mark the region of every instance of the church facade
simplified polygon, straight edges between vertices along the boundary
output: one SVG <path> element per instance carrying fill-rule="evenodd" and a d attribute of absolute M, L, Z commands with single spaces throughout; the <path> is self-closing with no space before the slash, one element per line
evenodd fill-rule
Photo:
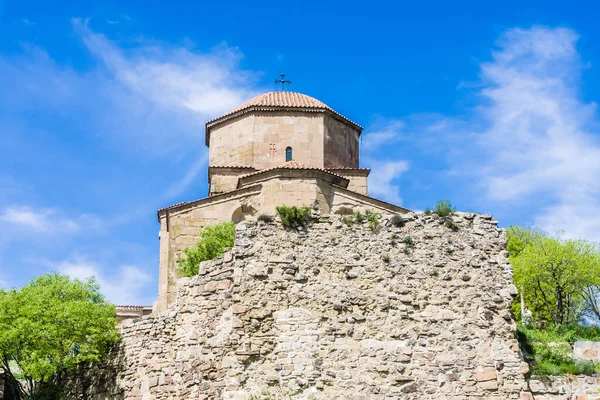
<path fill-rule="evenodd" d="M 238 222 L 264 214 L 275 215 L 275 206 L 310 206 L 324 213 L 342 213 L 351 210 L 372 210 L 380 213 L 393 214 L 409 212 L 403 208 L 368 196 L 367 180 L 370 170 L 359 166 L 359 143 L 362 127 L 315 98 L 300 93 L 281 91 L 259 95 L 226 114 L 206 123 L 205 141 L 209 151 L 208 184 L 209 192 L 206 198 L 180 203 L 158 210 L 160 226 L 159 295 L 155 308 L 160 312 L 175 302 L 178 260 L 183 250 L 195 244 L 203 227 L 225 221 Z"/>

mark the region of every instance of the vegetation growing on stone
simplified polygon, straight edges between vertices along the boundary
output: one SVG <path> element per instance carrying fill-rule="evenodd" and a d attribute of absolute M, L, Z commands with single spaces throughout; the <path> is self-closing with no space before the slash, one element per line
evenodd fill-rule
<path fill-rule="evenodd" d="M 359 224 L 364 222 L 364 221 L 366 217 L 360 210 L 357 210 L 354 214 L 354 216 L 355 222 Z"/>
<path fill-rule="evenodd" d="M 375 212 L 371 210 L 366 210 L 365 213 L 365 217 L 372 231 L 378 231 L 380 224 L 379 222 L 380 214 Z"/>
<path fill-rule="evenodd" d="M 413 237 L 406 235 L 403 239 L 404 247 L 402 251 L 406 254 L 409 254 L 410 252 L 414 247 L 414 242 L 412 238 Z"/>
<path fill-rule="evenodd" d="M 354 224 L 355 222 L 354 216 L 352 215 L 346 215 L 342 217 L 342 222 L 348 226 L 350 226 Z"/>
<path fill-rule="evenodd" d="M 390 221 L 392 225 L 399 228 L 404 227 L 405 223 L 405 222 L 401 216 L 397 214 L 391 217 Z"/>
<path fill-rule="evenodd" d="M 101 361 L 108 353 L 111 346 L 119 340 L 119 334 L 115 327 L 117 323 L 114 306 L 103 299 L 99 286 L 93 278 L 83 281 L 78 280 L 54 273 L 50 273 L 33 279 L 29 284 L 18 290 L 0 291 L 0 369 L 8 379 L 8 384 L 19 398 L 32 400 L 39 399 L 56 398 L 60 393 L 67 374 Z M 25 383 L 16 382 L 20 378 L 24 379 Z M 17 373 L 15 366 L 21 371 Z"/>
<path fill-rule="evenodd" d="M 395 232 L 390 235 L 390 245 L 393 247 L 395 247 L 397 244 L 398 235 Z"/>
<path fill-rule="evenodd" d="M 444 200 L 437 203 L 433 212 L 434 213 L 443 218 L 446 217 L 450 216 L 456 211 L 454 207 L 452 206 L 451 202 L 447 200 Z"/>
<path fill-rule="evenodd" d="M 452 206 L 451 202 L 447 200 L 443 200 L 438 202 L 435 206 L 434 210 L 427 208 L 424 212 L 425 215 L 432 215 L 434 214 L 440 217 L 444 225 L 454 231 L 458 231 L 459 227 L 452 218 L 456 211 L 454 206 Z"/>
<path fill-rule="evenodd" d="M 459 229 L 458 225 L 450 218 L 449 218 L 445 221 L 444 225 L 454 231 L 458 231 Z"/>
<path fill-rule="evenodd" d="M 369 226 L 371 230 L 375 232 L 379 230 L 380 226 L 379 220 L 381 216 L 380 214 L 375 212 L 372 210 L 366 210 L 364 213 L 358 210 L 351 215 L 346 215 L 342 218 L 342 222 L 347 225 L 350 226 L 357 224 L 361 224 L 367 221 Z"/>
<path fill-rule="evenodd" d="M 273 216 L 266 214 L 260 214 L 257 219 L 258 221 L 266 223 L 270 223 L 274 220 Z"/>
<path fill-rule="evenodd" d="M 304 227 L 310 222 L 311 218 L 312 211 L 310 207 L 306 207 L 288 206 L 283 205 L 276 207 L 276 211 L 281 220 L 282 225 L 286 228 L 291 228 Z"/>
<path fill-rule="evenodd" d="M 203 228 L 200 234 L 201 237 L 195 246 L 188 248 L 184 250 L 184 256 L 179 260 L 178 267 L 178 271 L 180 276 L 188 277 L 197 275 L 199 271 L 199 266 L 202 261 L 210 260 L 223 254 L 225 249 L 233 247 L 236 228 L 234 222 L 225 222 Z"/>

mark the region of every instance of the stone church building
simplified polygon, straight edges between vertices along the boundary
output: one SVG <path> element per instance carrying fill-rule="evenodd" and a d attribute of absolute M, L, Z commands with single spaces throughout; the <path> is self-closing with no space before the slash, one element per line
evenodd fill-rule
<path fill-rule="evenodd" d="M 209 186 L 208 196 L 201 199 L 179 203 L 159 210 L 160 238 L 159 296 L 156 306 L 157 310 L 164 310 L 176 299 L 177 261 L 183 250 L 195 244 L 203 226 L 225 221 L 238 222 L 264 214 L 274 215 L 277 205 L 316 207 L 321 213 L 339 213 L 349 209 L 369 209 L 382 213 L 403 213 L 408 211 L 400 207 L 368 196 L 367 180 L 370 170 L 359 166 L 359 143 L 362 127 L 317 99 L 300 93 L 282 91 L 262 94 L 223 115 L 205 123 L 205 142 L 209 150 L 208 182 Z"/>

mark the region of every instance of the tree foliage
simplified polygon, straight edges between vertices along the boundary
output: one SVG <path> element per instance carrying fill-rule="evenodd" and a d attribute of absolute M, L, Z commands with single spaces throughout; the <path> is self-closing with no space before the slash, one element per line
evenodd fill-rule
<path fill-rule="evenodd" d="M 201 237 L 195 246 L 188 248 L 183 251 L 185 256 L 179 260 L 178 270 L 180 275 L 188 277 L 197 275 L 199 271 L 199 266 L 202 261 L 210 260 L 223 254 L 225 249 L 233 247 L 236 228 L 234 222 L 225 222 L 203 228 L 200 234 Z"/>
<path fill-rule="evenodd" d="M 117 322 L 114 305 L 106 302 L 100 292 L 99 286 L 93 278 L 85 281 L 73 280 L 66 276 L 50 273 L 33 279 L 28 285 L 18 290 L 0 291 L 0 356 L 1 368 L 17 391 L 20 397 L 33 400 L 47 398 L 49 392 L 58 387 L 65 374 L 83 364 L 99 362 L 107 353 L 111 345 L 119 341 L 119 334 L 116 328 Z M 26 383 L 22 384 L 15 379 L 14 364 L 20 369 Z"/>
<path fill-rule="evenodd" d="M 537 320 L 543 320 L 559 325 L 580 322 L 583 316 L 590 315 L 600 319 L 600 311 L 597 306 L 596 295 L 600 286 L 600 251 L 596 244 L 580 240 L 563 240 L 559 237 L 550 237 L 537 230 L 518 227 L 511 227 L 508 231 L 508 249 L 513 270 L 515 283 L 523 292 L 526 303 L 533 312 Z"/>

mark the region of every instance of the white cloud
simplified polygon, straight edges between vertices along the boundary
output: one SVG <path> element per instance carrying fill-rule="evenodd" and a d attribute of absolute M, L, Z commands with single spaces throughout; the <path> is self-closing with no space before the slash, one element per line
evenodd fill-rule
<path fill-rule="evenodd" d="M 399 205 L 403 202 L 400 196 L 400 187 L 396 180 L 405 172 L 409 169 L 409 162 L 401 160 L 391 161 L 377 161 L 371 160 L 367 162 L 372 170 L 369 176 L 369 194 L 374 197 Z"/>
<path fill-rule="evenodd" d="M 600 218 L 596 210 L 600 202 L 600 147 L 596 105 L 582 101 L 579 93 L 582 64 L 575 46 L 578 38 L 574 31 L 562 28 L 535 27 L 527 30 L 517 29 L 508 30 L 498 43 L 500 47 L 493 55 L 492 61 L 481 65 L 481 76 L 483 87 L 480 92 L 483 102 L 477 110 L 476 117 L 488 121 L 490 125 L 479 135 L 478 146 L 486 154 L 480 175 L 488 197 L 491 201 L 517 203 L 527 201 L 540 202 L 540 209 L 534 219 L 541 228 L 551 231 L 566 230 L 567 235 L 600 241 Z"/>
<path fill-rule="evenodd" d="M 10 206 L 2 210 L 0 214 L 0 221 L 16 226 L 28 232 L 41 233 L 75 233 L 79 231 L 83 228 L 90 229 L 95 229 L 99 228 L 101 223 L 99 219 L 93 216 L 84 214 L 73 217 L 67 216 L 61 211 L 56 209 L 46 208 L 37 209 L 26 206 Z"/>
<path fill-rule="evenodd" d="M 241 51 L 224 45 L 204 52 L 143 38 L 126 39 L 116 42 L 90 29 L 86 22 L 74 18 L 73 28 L 97 63 L 85 72 L 58 64 L 46 50 L 27 44 L 23 44 L 23 55 L 0 57 L 0 85 L 3 89 L 0 99 L 0 122 L 4 126 L 7 137 L 3 139 L 17 151 L 30 148 L 31 132 L 48 129 L 47 138 L 57 134 L 50 128 L 36 126 L 36 119 L 27 120 L 20 118 L 24 113 L 33 111 L 51 121 L 60 120 L 68 115 L 69 125 L 87 133 L 90 140 L 98 140 L 103 146 L 98 146 L 100 159 L 114 149 L 128 156 L 117 158 L 121 164 L 130 159 L 161 162 L 161 171 L 176 171 L 170 182 L 181 176 L 185 177 L 168 192 L 178 194 L 188 188 L 202 170 L 198 165 L 198 159 L 205 159 L 207 151 L 203 144 L 204 124 L 207 120 L 226 112 L 259 93 L 256 83 L 259 74 L 240 68 Z M 57 142 L 63 147 L 63 140 L 56 137 Z"/>
<path fill-rule="evenodd" d="M 373 124 L 362 137 L 361 150 L 367 153 L 372 152 L 382 147 L 388 146 L 402 140 L 401 130 L 407 126 L 405 122 L 395 119 L 386 120 L 381 119 Z"/>
<path fill-rule="evenodd" d="M 583 65 L 576 47 L 578 35 L 571 29 L 538 26 L 527 29 L 510 29 L 501 36 L 490 61 L 480 64 L 479 83 L 460 86 L 471 88 L 478 103 L 461 117 L 424 114 L 411 116 L 402 120 L 408 124 L 403 130 L 410 133 L 410 140 L 423 152 L 434 152 L 443 156 L 451 163 L 445 177 L 451 176 L 455 186 L 460 185 L 462 191 L 469 191 L 474 202 L 482 201 L 488 210 L 512 208 L 513 212 L 518 212 L 520 206 L 534 210 L 533 220 L 536 225 L 550 232 L 565 230 L 568 237 L 579 237 L 591 240 L 600 240 L 600 214 L 596 211 L 600 205 L 600 126 L 595 103 L 584 102 L 580 93 Z M 387 141 L 394 141 L 393 131 L 383 131 L 390 134 L 379 136 Z"/>
<path fill-rule="evenodd" d="M 61 273 L 77 279 L 86 279 L 94 276 L 101 288 L 101 292 L 105 295 L 106 299 L 116 304 L 123 305 L 150 305 L 154 298 L 148 295 L 149 284 L 153 281 L 151 276 L 146 272 L 137 266 L 129 265 L 121 266 L 116 273 L 110 272 L 98 264 L 94 262 L 84 259 L 76 259 L 51 264 Z"/>
<path fill-rule="evenodd" d="M 254 81 L 253 74 L 240 69 L 239 62 L 242 56 L 239 50 L 223 45 L 209 53 L 204 54 L 194 53 L 185 48 L 171 48 L 151 42 L 144 42 L 133 50 L 126 51 L 118 47 L 103 35 L 95 33 L 88 28 L 87 24 L 79 19 L 73 19 L 74 30 L 79 34 L 90 52 L 99 58 L 112 73 L 116 80 L 133 92 L 164 107 L 187 110 L 205 120 L 226 112 L 258 93 L 253 86 Z"/>

